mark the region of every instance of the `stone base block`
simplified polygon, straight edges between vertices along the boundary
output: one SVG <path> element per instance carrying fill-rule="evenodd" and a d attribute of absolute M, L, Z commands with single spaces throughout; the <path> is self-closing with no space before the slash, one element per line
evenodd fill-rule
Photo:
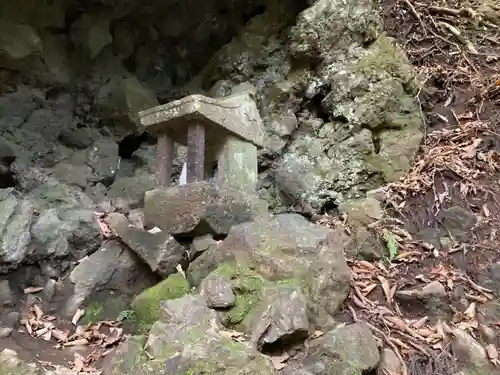
<path fill-rule="evenodd" d="M 255 195 L 227 188 L 218 187 L 215 183 L 203 181 L 174 187 L 158 189 L 150 191 L 145 194 L 145 220 L 147 225 L 153 225 L 170 234 L 181 237 L 192 238 L 208 234 L 219 235 L 226 235 L 232 226 L 245 222 L 253 221 L 256 217 L 267 215 L 268 211 L 267 203 Z"/>

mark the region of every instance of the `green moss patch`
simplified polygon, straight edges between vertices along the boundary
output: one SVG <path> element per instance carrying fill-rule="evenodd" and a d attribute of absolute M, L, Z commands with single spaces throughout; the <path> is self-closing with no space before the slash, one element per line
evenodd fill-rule
<path fill-rule="evenodd" d="M 160 302 L 163 300 L 170 300 L 180 298 L 189 293 L 190 289 L 188 282 L 181 274 L 174 274 L 156 285 L 144 291 L 133 299 L 131 306 L 135 314 L 136 322 L 140 331 L 144 331 L 150 328 L 152 324 L 160 318 Z"/>
<path fill-rule="evenodd" d="M 231 281 L 232 286 L 236 296 L 236 303 L 234 307 L 229 310 L 224 323 L 230 327 L 234 327 L 242 323 L 249 312 L 253 310 L 260 300 L 261 296 L 262 288 L 270 283 L 248 266 L 237 263 L 224 263 L 215 270 L 213 273 L 224 277 Z"/>

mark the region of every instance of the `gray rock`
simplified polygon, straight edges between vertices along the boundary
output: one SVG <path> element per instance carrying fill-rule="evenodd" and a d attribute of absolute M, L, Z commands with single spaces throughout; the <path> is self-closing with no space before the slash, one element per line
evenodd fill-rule
<path fill-rule="evenodd" d="M 305 293 L 316 306 L 315 316 L 322 316 L 322 309 L 329 315 L 334 315 L 347 297 L 350 289 L 351 281 L 351 272 L 344 256 L 344 248 L 348 245 L 351 240 L 342 230 L 337 229 L 336 231 L 330 233 L 318 246 L 316 255 L 305 277 L 305 281 L 306 288 Z"/>
<path fill-rule="evenodd" d="M 43 290 L 44 302 L 50 302 L 54 296 L 55 295 L 57 282 L 55 280 L 51 279 L 49 279 L 46 283 Z"/>
<path fill-rule="evenodd" d="M 30 197 L 35 207 L 39 212 L 47 209 L 54 208 L 64 211 L 69 211 L 72 209 L 92 209 L 95 203 L 77 187 L 64 184 L 52 177 L 47 172 L 39 168 L 31 168 L 16 164 L 14 172 L 19 185 L 23 190 L 28 192 L 28 197 Z"/>
<path fill-rule="evenodd" d="M 233 227 L 227 237 L 216 247 L 211 247 L 192 262 L 188 269 L 188 278 L 191 284 L 196 286 L 222 263 L 236 259 L 239 253 L 247 261 L 249 255 L 257 270 L 270 279 L 285 279 L 293 276 L 305 270 L 313 262 L 318 244 L 330 234 L 329 229 L 319 227 L 307 221 L 304 217 L 294 214 L 284 214 L 273 217 L 260 217 L 257 221 L 240 224 Z"/>
<path fill-rule="evenodd" d="M 191 238 L 207 234 L 227 234 L 231 227 L 240 223 L 250 221 L 259 216 L 267 215 L 267 205 L 256 197 L 233 190 L 218 188 L 214 184 L 204 181 L 163 189 L 159 189 L 147 192 L 145 196 L 145 214 L 146 224 L 157 226 L 165 232 L 175 235 L 189 236 Z"/>
<path fill-rule="evenodd" d="M 199 256 L 204 252 L 213 247 L 215 247 L 219 244 L 214 240 L 212 235 L 208 234 L 209 235 L 206 235 L 194 238 L 190 248 L 189 256 L 190 254 L 190 259 L 195 259 Z"/>
<path fill-rule="evenodd" d="M 71 251 L 77 256 L 79 252 L 82 257 L 97 248 L 100 242 L 100 230 L 92 211 L 79 209 L 65 210 L 48 209 L 41 214 L 31 229 L 33 241 L 31 245 L 35 250 L 35 254 L 42 258 L 51 257 L 64 257 Z"/>
<path fill-rule="evenodd" d="M 0 338 L 6 338 L 11 335 L 12 331 L 13 333 L 13 328 L 7 327 L 0 327 Z"/>
<path fill-rule="evenodd" d="M 300 215 L 294 214 L 284 214 L 273 217 L 265 217 L 253 222 L 241 224 L 232 228 L 229 234 L 219 247 L 219 252 L 224 255 L 228 254 L 233 256 L 240 253 L 243 258 L 251 257 L 257 271 L 272 280 L 290 278 L 307 269 L 317 255 L 317 246 L 330 234 L 331 230 L 314 225 Z"/>
<path fill-rule="evenodd" d="M 57 214 L 57 210 L 53 209 L 49 209 L 42 214 L 37 220 L 35 224 L 32 226 L 31 231 L 33 238 L 45 251 L 44 255 L 50 256 L 61 257 L 65 256 L 69 254 L 69 245 L 64 233 L 61 233 L 60 229 L 63 225 Z"/>
<path fill-rule="evenodd" d="M 119 198 L 123 199 L 126 203 L 127 207 L 136 208 L 143 205 L 144 200 L 144 196 L 147 191 L 153 190 L 159 186 L 155 175 L 144 174 L 137 176 L 117 179 L 110 187 L 107 197 L 112 200 Z"/>
<path fill-rule="evenodd" d="M 498 371 L 489 361 L 487 353 L 483 346 L 476 340 L 466 332 L 458 328 L 453 328 L 452 330 L 453 338 L 451 342 L 451 347 L 455 356 L 461 359 L 465 374 L 471 373 L 471 374 L 479 372 L 485 375 L 492 375 L 497 373 Z"/>
<path fill-rule="evenodd" d="M 81 305 L 90 297 L 93 292 L 105 290 L 112 290 L 119 291 L 127 295 L 132 295 L 151 285 L 151 278 L 140 265 L 132 252 L 115 240 L 104 243 L 100 249 L 89 257 L 83 260 L 71 273 L 69 279 L 73 286 L 73 294 L 65 304 L 64 313 L 65 316 L 72 316 Z"/>
<path fill-rule="evenodd" d="M 60 277 L 61 271 L 53 266 L 50 261 L 40 261 L 39 264 L 40 269 L 43 276 L 46 276 L 50 278 L 56 279 Z"/>
<path fill-rule="evenodd" d="M 4 68 L 15 69 L 17 64 L 22 60 L 34 55 L 36 55 L 42 51 L 42 41 L 41 39 L 34 29 L 29 26 L 11 21 L 7 19 L 3 19 L 0 29 L 0 35 L 9 35 L 9 38 L 3 38 L 0 42 L 0 65 Z M 19 70 L 19 65 L 17 67 Z"/>
<path fill-rule="evenodd" d="M 24 362 L 20 359 L 18 354 L 14 351 L 10 349 L 5 349 L 0 352 L 0 368 L 4 372 L 8 374 L 12 373 L 13 374 L 33 375 L 37 375 L 38 371 L 37 367 L 33 364 L 29 364 Z"/>
<path fill-rule="evenodd" d="M 105 119 L 111 120 L 129 129 L 133 129 L 140 124 L 137 114 L 141 111 L 157 106 L 158 102 L 154 93 L 145 88 L 135 77 L 121 77 L 115 74 L 102 86 L 94 99 L 94 107 L 101 115 Z"/>
<path fill-rule="evenodd" d="M 54 177 L 60 181 L 69 185 L 73 185 L 77 186 L 81 188 L 86 188 L 90 179 L 91 179 L 93 174 L 92 170 L 89 166 L 81 165 L 76 165 L 68 164 L 63 162 L 56 165 L 53 170 Z"/>
<path fill-rule="evenodd" d="M 221 309 L 233 307 L 236 301 L 236 297 L 232 289 L 232 286 L 229 280 L 222 276 L 213 275 L 203 280 L 201 287 L 201 295 L 205 296 L 208 307 L 215 309 Z"/>
<path fill-rule="evenodd" d="M 63 129 L 59 135 L 59 139 L 63 145 L 71 148 L 78 149 L 85 149 L 89 147 L 93 144 L 94 140 L 94 135 L 91 129 L 85 128 L 80 128 L 76 129 Z"/>
<path fill-rule="evenodd" d="M 500 262 L 496 262 L 491 264 L 486 271 L 479 276 L 482 285 L 488 288 L 493 290 L 497 295 L 500 295 Z"/>
<path fill-rule="evenodd" d="M 348 220 L 351 224 L 355 226 L 372 224 L 375 221 L 382 219 L 384 214 L 381 204 L 378 200 L 371 198 L 366 198 L 364 199 L 348 200 L 339 206 L 340 211 L 347 214 Z"/>
<path fill-rule="evenodd" d="M 150 267 L 152 271 L 164 278 L 177 272 L 175 268 L 179 265 L 187 265 L 187 252 L 185 247 L 180 244 L 171 236 L 164 232 L 150 233 L 144 230 L 129 226 L 128 220 L 124 217 L 120 220 L 118 218 L 121 214 L 114 214 L 107 222 L 116 235 Z"/>
<path fill-rule="evenodd" d="M 308 316 L 307 299 L 300 289 L 295 286 L 282 285 L 264 289 L 260 304 L 252 315 L 253 324 L 251 341 L 256 347 L 261 348 L 267 344 L 284 343 L 292 343 L 299 342 L 308 336 L 310 328 Z"/>
<path fill-rule="evenodd" d="M 5 270 L 17 268 L 24 259 L 28 251 L 28 246 L 31 239 L 30 228 L 33 218 L 33 214 L 34 208 L 32 202 L 28 199 L 20 199 L 13 188 L 0 190 L 0 232 L 3 236 L 0 240 L 0 261 L 1 265 L 0 269 Z"/>
<path fill-rule="evenodd" d="M 110 140 L 103 140 L 95 143 L 82 154 L 85 164 L 91 167 L 94 174 L 92 178 L 93 182 L 101 182 L 105 185 L 110 185 L 113 181 L 117 172 L 119 156 L 118 155 L 118 145 L 114 142 Z M 75 160 L 75 164 L 79 164 L 78 159 Z"/>
<path fill-rule="evenodd" d="M 230 255 L 227 255 L 222 253 L 215 245 L 204 252 L 193 261 L 189 265 L 187 273 L 187 278 L 190 285 L 195 286 L 199 286 L 204 279 L 223 262 L 228 260 L 232 260 L 234 258 Z"/>
<path fill-rule="evenodd" d="M 107 356 L 103 359 L 102 370 L 104 375 L 117 375 L 119 374 L 128 373 L 129 369 L 135 369 L 138 363 L 143 363 L 147 362 L 147 358 L 143 350 L 146 340 L 146 336 L 131 336 L 127 335 L 122 343 Z"/>
<path fill-rule="evenodd" d="M 0 305 L 3 307 L 8 307 L 13 306 L 14 302 L 13 296 L 8 280 L 1 280 L 0 283 Z"/>
<path fill-rule="evenodd" d="M 95 58 L 104 47 L 112 42 L 113 39 L 110 33 L 110 20 L 102 14 L 95 15 L 87 14 L 83 14 L 79 19 L 72 24 L 70 32 L 70 38 L 75 47 L 79 48 L 86 52 L 91 59 Z"/>
<path fill-rule="evenodd" d="M 305 369 L 317 375 L 342 374 L 357 373 L 367 373 L 375 369 L 379 363 L 380 357 L 376 341 L 370 329 L 366 325 L 359 323 L 341 327 L 328 332 L 323 336 L 312 342 L 307 358 L 303 362 Z"/>

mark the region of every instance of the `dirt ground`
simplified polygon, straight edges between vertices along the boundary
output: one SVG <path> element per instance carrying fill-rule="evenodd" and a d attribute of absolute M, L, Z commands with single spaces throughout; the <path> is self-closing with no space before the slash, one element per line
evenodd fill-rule
<path fill-rule="evenodd" d="M 408 0 L 379 0 L 379 6 L 384 19 L 387 33 L 399 42 L 419 74 L 422 83 L 418 95 L 422 116 L 427 125 L 425 141 L 413 168 L 402 181 L 390 185 L 386 209 L 395 220 L 380 225 L 376 230 L 393 235 L 394 257 L 392 262 L 351 262 L 355 278 L 355 289 L 342 314 L 352 320 L 370 322 L 379 336 L 405 360 L 408 375 L 424 374 L 449 375 L 456 373 L 461 361 L 453 355 L 448 341 L 442 339 L 445 322 L 466 331 L 481 342 L 495 363 L 500 345 L 500 305 L 497 295 L 483 285 L 492 283 L 490 266 L 500 259 L 498 228 L 500 217 L 500 24 L 500 8 L 487 7 L 487 2 Z M 481 220 L 471 228 L 465 228 L 462 236 L 446 246 L 438 242 L 443 229 L 443 212 L 452 207 L 457 213 L 457 207 L 476 214 Z M 401 290 L 416 290 L 433 281 L 440 281 L 446 289 L 435 291 L 438 298 L 396 298 Z"/>

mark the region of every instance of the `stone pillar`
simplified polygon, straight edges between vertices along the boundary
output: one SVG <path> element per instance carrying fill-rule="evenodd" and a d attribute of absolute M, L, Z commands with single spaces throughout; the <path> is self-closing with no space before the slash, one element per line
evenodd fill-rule
<path fill-rule="evenodd" d="M 228 136 L 219 154 L 218 161 L 218 169 L 216 179 L 218 186 L 230 188 L 255 194 L 258 178 L 257 147 L 251 143 L 242 140 L 234 136 Z"/>
<path fill-rule="evenodd" d="M 192 123 L 188 125 L 187 140 L 187 183 L 203 181 L 205 177 L 204 173 L 205 161 L 205 129 L 203 125 L 198 123 Z"/>
<path fill-rule="evenodd" d="M 165 187 L 169 186 L 172 172 L 172 166 L 174 150 L 174 143 L 172 139 L 166 133 L 158 136 L 157 151 L 157 175 L 159 182 L 161 186 Z"/>

